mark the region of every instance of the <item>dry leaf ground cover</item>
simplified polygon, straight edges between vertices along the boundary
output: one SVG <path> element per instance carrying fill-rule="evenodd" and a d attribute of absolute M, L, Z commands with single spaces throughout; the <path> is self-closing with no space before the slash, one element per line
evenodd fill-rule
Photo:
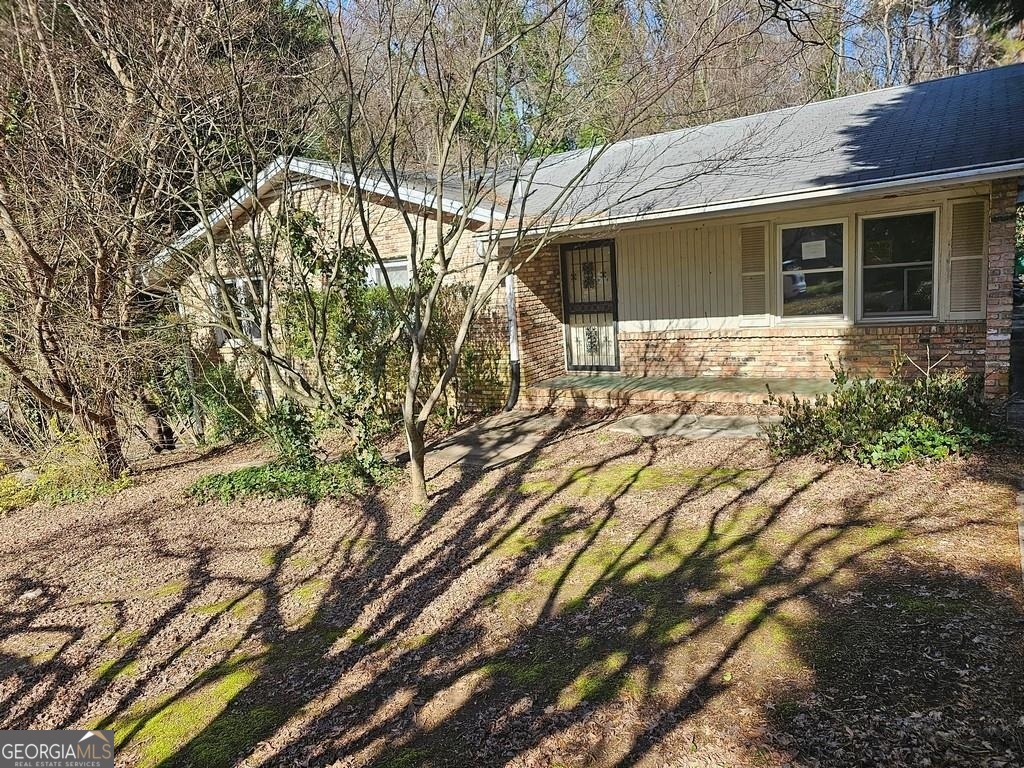
<path fill-rule="evenodd" d="M 410 509 L 402 484 L 346 502 L 191 503 L 182 492 L 197 477 L 256 459 L 252 447 L 204 458 L 167 457 L 117 496 L 56 508 L 37 505 L 0 518 L 3 618 L 0 628 L 0 728 L 109 727 L 116 731 L 119 765 L 563 766 L 1024 765 L 1024 611 L 1016 533 L 1019 457 L 1003 449 L 938 467 L 912 467 L 893 473 L 773 459 L 758 441 L 645 440 L 568 426 L 553 430 L 543 449 L 514 465 L 485 473 L 467 466 L 433 467 L 434 504 L 425 514 Z"/>

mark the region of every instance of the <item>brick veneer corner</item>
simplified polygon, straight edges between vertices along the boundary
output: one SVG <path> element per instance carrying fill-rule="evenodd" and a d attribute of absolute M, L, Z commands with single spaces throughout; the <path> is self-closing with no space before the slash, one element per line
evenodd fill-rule
<path fill-rule="evenodd" d="M 524 386 L 529 386 L 539 381 L 562 374 L 565 370 L 560 263 L 558 246 L 554 245 L 544 249 L 518 269 L 516 285 L 516 311 L 520 342 L 522 382 Z"/>
<path fill-rule="evenodd" d="M 1009 394 L 1010 344 L 1013 305 L 1012 300 L 1012 288 L 1015 251 L 1016 204 L 1018 192 L 1018 178 L 1013 178 L 993 180 L 991 187 L 987 261 L 988 279 L 984 377 L 986 397 L 994 400 L 1006 398 Z"/>

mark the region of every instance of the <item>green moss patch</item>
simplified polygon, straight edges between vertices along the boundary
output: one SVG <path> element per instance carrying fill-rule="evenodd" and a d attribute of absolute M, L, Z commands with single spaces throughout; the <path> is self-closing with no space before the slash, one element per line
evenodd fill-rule
<path fill-rule="evenodd" d="M 265 566 L 271 567 L 279 565 L 283 560 L 284 553 L 282 548 L 272 547 L 267 547 L 260 552 L 259 557 L 259 562 Z"/>
<path fill-rule="evenodd" d="M 557 490 L 557 486 L 550 480 L 544 479 L 526 480 L 518 486 L 517 491 L 522 495 L 527 496 L 537 494 L 552 494 Z"/>
<path fill-rule="evenodd" d="M 179 697 L 172 696 L 135 708 L 123 717 L 96 723 L 96 727 L 113 728 L 116 744 L 120 751 L 130 749 L 137 755 L 131 764 L 139 766 L 155 766 L 172 763 L 183 763 L 211 768 L 230 764 L 241 754 L 249 750 L 269 733 L 284 718 L 276 708 L 264 706 L 232 709 L 232 704 L 239 694 L 256 680 L 259 671 L 250 661 L 230 662 L 216 667 L 197 679 L 193 690 Z"/>
<path fill-rule="evenodd" d="M 968 611 L 970 606 L 967 602 L 926 595 L 913 595 L 900 593 L 893 596 L 893 601 L 900 611 L 909 614 L 916 614 L 928 616 L 940 616 L 960 614 Z"/>
<path fill-rule="evenodd" d="M 175 597 L 183 593 L 186 587 L 186 582 L 178 580 L 168 582 L 155 589 L 149 593 L 149 597 L 154 598 Z"/>
<path fill-rule="evenodd" d="M 119 678 L 128 678 L 135 677 L 138 673 L 138 662 L 124 659 L 118 659 L 105 661 L 96 669 L 94 674 L 96 678 L 105 681 L 112 681 Z"/>
<path fill-rule="evenodd" d="M 114 645 L 124 648 L 129 647 L 137 643 L 144 635 L 143 630 L 140 629 L 136 630 L 123 630 L 112 635 L 110 639 Z"/>
<path fill-rule="evenodd" d="M 389 754 L 376 764 L 376 768 L 420 768 L 431 764 L 430 759 L 432 754 L 431 750 L 421 747 L 405 747 Z"/>
<path fill-rule="evenodd" d="M 608 496 L 631 492 L 656 490 L 676 486 L 698 487 L 704 489 L 722 486 L 742 486 L 745 479 L 752 473 L 748 470 L 723 467 L 708 468 L 648 466 L 630 463 L 597 467 L 581 467 L 572 471 L 567 482 L 569 492 L 584 496 Z"/>
<path fill-rule="evenodd" d="M 399 641 L 398 646 L 405 650 L 417 650 L 427 645 L 434 637 L 433 633 L 422 633 L 406 637 Z"/>
<path fill-rule="evenodd" d="M 304 605 L 308 605 L 319 601 L 327 589 L 327 582 L 322 579 L 308 579 L 297 586 L 292 593 L 293 597 L 300 603 Z"/>
<path fill-rule="evenodd" d="M 204 604 L 191 608 L 191 612 L 198 615 L 216 616 L 221 615 L 229 615 L 239 618 L 257 615 L 263 603 L 262 595 L 254 593 L 241 598 L 233 598 L 212 603 Z"/>
<path fill-rule="evenodd" d="M 587 666 L 558 696 L 558 706 L 564 709 L 570 709 L 585 701 L 603 700 L 618 692 L 619 686 L 614 681 L 628 661 L 628 655 L 625 651 L 617 650 L 611 652 L 602 659 Z"/>

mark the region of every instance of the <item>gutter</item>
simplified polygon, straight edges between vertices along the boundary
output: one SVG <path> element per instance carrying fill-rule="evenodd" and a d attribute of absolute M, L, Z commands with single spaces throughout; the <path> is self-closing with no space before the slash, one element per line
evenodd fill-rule
<path fill-rule="evenodd" d="M 389 183 L 364 176 L 362 183 L 363 192 L 398 200 L 427 209 L 434 209 L 436 200 L 433 194 L 402 186 L 397 186 L 397 195 Z M 323 163 L 302 158 L 295 158 L 290 162 L 289 169 L 313 177 L 342 184 L 349 187 L 355 187 L 355 177 L 350 173 Z M 464 214 L 471 220 L 482 223 L 489 222 L 491 218 L 489 211 L 483 207 L 467 210 L 460 202 L 441 197 L 441 210 L 454 216 Z"/>

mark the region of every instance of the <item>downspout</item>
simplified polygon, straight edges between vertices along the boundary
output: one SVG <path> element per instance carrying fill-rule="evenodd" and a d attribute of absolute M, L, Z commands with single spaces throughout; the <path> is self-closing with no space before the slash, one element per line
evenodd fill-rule
<path fill-rule="evenodd" d="M 506 276 L 505 280 L 506 300 L 506 309 L 508 318 L 510 386 L 508 398 L 503 410 L 507 412 L 513 410 L 518 400 L 520 388 L 520 363 L 518 339 L 518 327 L 516 315 L 515 284 L 517 276 L 513 273 Z"/>

